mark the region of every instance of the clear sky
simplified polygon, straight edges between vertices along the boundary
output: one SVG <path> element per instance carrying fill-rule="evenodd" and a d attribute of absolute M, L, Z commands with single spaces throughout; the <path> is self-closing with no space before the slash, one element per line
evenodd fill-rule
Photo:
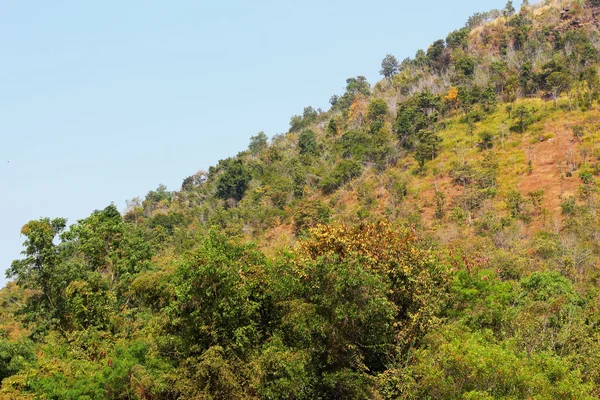
<path fill-rule="evenodd" d="M 460 27 L 475 12 L 504 7 L 506 0 L 354 1 L 279 0 L 227 1 L 184 0 L 174 1 L 82 1 L 78 0 L 34 1 L 1 0 L 0 4 L 0 180 L 2 184 L 0 238 L 0 287 L 5 283 L 4 271 L 21 251 L 20 227 L 29 220 L 44 217 L 66 217 L 72 223 L 113 202 L 122 210 L 126 200 L 145 194 L 162 183 L 172 190 L 179 189 L 182 179 L 246 148 L 250 136 L 262 130 L 269 136 L 287 131 L 290 117 L 309 105 L 326 109 L 331 94 L 342 94 L 346 78 L 364 74 L 372 84 L 379 80 L 380 60 L 389 52 L 401 60 Z"/>

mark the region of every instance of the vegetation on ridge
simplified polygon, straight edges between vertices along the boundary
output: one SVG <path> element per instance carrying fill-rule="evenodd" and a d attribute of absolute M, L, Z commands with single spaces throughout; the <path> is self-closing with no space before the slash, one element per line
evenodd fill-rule
<path fill-rule="evenodd" d="M 161 185 L 141 199 L 133 199 L 123 214 L 111 205 L 70 226 L 63 218 L 32 220 L 21 229 L 25 240 L 22 259 L 14 261 L 7 275 L 14 280 L 0 291 L 0 398 L 15 399 L 507 399 L 600 398 L 599 229 L 600 121 L 600 2 L 548 0 L 542 4 L 515 6 L 510 0 L 504 9 L 473 15 L 464 26 L 403 62 L 388 54 L 381 63 L 382 80 L 372 86 L 361 76 L 348 78 L 344 93 L 332 96 L 327 112 L 308 107 L 291 119 L 288 133 L 269 139 L 261 132 L 251 137 L 248 149 L 184 180 L 180 190 L 171 192 Z"/>

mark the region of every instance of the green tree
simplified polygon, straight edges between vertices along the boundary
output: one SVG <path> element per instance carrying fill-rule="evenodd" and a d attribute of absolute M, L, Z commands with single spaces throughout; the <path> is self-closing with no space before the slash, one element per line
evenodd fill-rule
<path fill-rule="evenodd" d="M 249 362 L 249 358 L 258 347 L 270 320 L 263 320 L 263 312 L 268 310 L 268 302 L 263 295 L 263 289 L 260 281 L 267 259 L 251 245 L 242 246 L 228 241 L 223 235 L 213 231 L 199 243 L 198 248 L 181 259 L 171 282 L 173 297 L 168 299 L 169 305 L 163 311 L 163 325 L 161 329 L 165 346 L 160 349 L 164 355 L 178 366 L 175 382 L 175 390 L 186 396 L 195 396 L 199 398 L 221 398 L 225 399 L 246 398 L 252 389 L 246 382 L 258 373 Z"/>
<path fill-rule="evenodd" d="M 343 185 L 362 174 L 363 168 L 361 164 L 355 161 L 349 160 L 340 160 L 335 167 L 323 180 L 321 184 L 322 189 L 325 194 L 331 194 Z"/>
<path fill-rule="evenodd" d="M 0 334 L 0 383 L 3 379 L 15 374 L 26 367 L 28 363 L 32 362 L 35 359 L 32 347 L 32 343 L 28 341 L 23 341 L 13 342 L 8 340 L 4 335 Z"/>
<path fill-rule="evenodd" d="M 533 117 L 536 109 L 527 108 L 524 104 L 520 104 L 512 110 L 512 115 L 517 121 L 516 125 L 510 128 L 522 133 L 525 132 L 528 126 L 532 124 L 534 121 Z"/>
<path fill-rule="evenodd" d="M 567 72 L 560 72 L 552 72 L 546 79 L 546 84 L 551 88 L 554 101 L 556 109 L 558 107 L 558 98 L 562 92 L 570 90 L 572 80 L 570 74 Z"/>
<path fill-rule="evenodd" d="M 423 171 L 425 164 L 428 160 L 433 160 L 437 156 L 439 144 L 441 143 L 441 139 L 436 133 L 425 131 L 419 132 L 417 143 L 415 147 L 415 151 L 414 156 L 418 164 L 421 171 Z"/>
<path fill-rule="evenodd" d="M 399 106 L 396 120 L 394 124 L 394 129 L 399 140 L 404 148 L 412 149 L 417 141 L 417 136 L 420 131 L 432 128 L 439 118 L 439 110 L 442 105 L 441 98 L 429 92 L 423 92 L 414 96 Z"/>
<path fill-rule="evenodd" d="M 506 4 L 502 12 L 505 17 L 509 17 L 513 15 L 514 15 L 515 11 L 516 11 L 514 7 L 513 2 L 512 0 L 509 0 Z"/>
<path fill-rule="evenodd" d="M 268 147 L 268 143 L 267 141 L 268 139 L 264 132 L 261 131 L 255 135 L 250 138 L 250 143 L 248 148 L 253 155 L 257 155 Z"/>
<path fill-rule="evenodd" d="M 426 54 L 430 67 L 435 71 L 439 73 L 440 72 L 447 68 L 450 62 L 450 58 L 449 53 L 446 49 L 444 40 L 437 40 L 429 47 Z"/>
<path fill-rule="evenodd" d="M 507 195 L 506 200 L 507 208 L 512 218 L 518 218 L 522 216 L 524 211 L 525 200 L 523 198 L 520 192 L 515 190 L 511 190 Z"/>
<path fill-rule="evenodd" d="M 380 74 L 384 76 L 385 78 L 390 79 L 399 72 L 399 64 L 396 58 L 393 55 L 389 54 L 384 57 L 384 58 L 381 64 Z"/>
<path fill-rule="evenodd" d="M 469 33 L 470 33 L 469 29 L 465 27 L 454 31 L 449 34 L 446 39 L 446 45 L 453 49 L 458 48 L 462 48 L 467 42 L 469 37 Z"/>
<path fill-rule="evenodd" d="M 220 161 L 218 168 L 222 170 L 222 173 L 219 177 L 216 185 L 217 193 L 217 197 L 224 200 L 233 199 L 237 201 L 241 200 L 252 177 L 250 173 L 245 166 L 242 160 L 231 158 Z"/>
<path fill-rule="evenodd" d="M 309 156 L 313 156 L 317 154 L 318 149 L 316 137 L 315 133 L 311 130 L 304 130 L 299 136 L 298 141 L 298 145 L 300 150 L 300 154 Z"/>
<path fill-rule="evenodd" d="M 66 227 L 66 219 L 62 218 L 51 219 L 45 218 L 30 221 L 21 229 L 21 234 L 25 236 L 23 255 L 23 259 L 13 261 L 6 273 L 7 278 L 14 278 L 18 285 L 33 291 L 32 295 L 28 298 L 25 310 L 26 321 L 37 323 L 38 329 L 43 330 L 59 325 L 64 314 L 64 303 L 63 292 L 67 283 L 74 276 L 80 275 L 78 270 L 66 268 L 63 263 L 65 256 L 64 247 L 54 242 Z"/>
<path fill-rule="evenodd" d="M 388 115 L 388 107 L 386 101 L 382 99 L 378 98 L 373 100 L 369 103 L 368 110 L 368 117 L 369 121 L 374 122 L 383 122 L 384 118 Z"/>

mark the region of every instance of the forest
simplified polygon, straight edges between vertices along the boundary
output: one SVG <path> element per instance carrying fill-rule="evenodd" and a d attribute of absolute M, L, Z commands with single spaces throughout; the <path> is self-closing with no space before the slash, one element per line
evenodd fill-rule
<path fill-rule="evenodd" d="M 348 77 L 344 93 L 332 95 L 328 111 L 308 106 L 291 118 L 287 133 L 268 138 L 262 131 L 250 137 L 247 149 L 183 180 L 180 188 L 171 192 L 163 185 L 129 202 L 122 213 L 113 203 L 70 225 L 63 217 L 28 221 L 22 228 L 23 254 L 6 272 L 10 282 L 0 292 L 0 399 L 154 399 L 159 400 L 300 399 L 600 399 L 600 96 L 600 0 L 548 0 L 532 4 L 525 0 L 520 6 L 509 0 L 504 9 L 474 14 L 465 25 L 403 61 L 388 53 L 381 62 L 381 81 L 371 84 L 362 76 Z"/>

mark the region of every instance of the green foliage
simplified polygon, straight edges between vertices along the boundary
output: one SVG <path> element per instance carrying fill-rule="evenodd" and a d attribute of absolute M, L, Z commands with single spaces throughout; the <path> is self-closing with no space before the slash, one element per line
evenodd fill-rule
<path fill-rule="evenodd" d="M 425 131 L 421 131 L 418 135 L 417 143 L 415 147 L 415 151 L 414 156 L 419 165 L 419 169 L 423 170 L 425 163 L 429 160 L 433 160 L 437 156 L 438 152 L 439 145 L 441 142 L 441 138 L 434 133 Z"/>
<path fill-rule="evenodd" d="M 383 61 L 382 59 L 380 74 L 389 79 L 399 72 L 399 64 L 396 58 L 393 55 L 389 54 L 384 57 Z"/>
<path fill-rule="evenodd" d="M 332 109 L 325 111 L 307 107 L 290 121 L 290 132 L 269 139 L 261 132 L 251 137 L 248 149 L 184 180 L 180 191 L 168 191 L 164 185 L 129 203 L 123 217 L 113 204 L 68 227 L 64 218 L 32 220 L 23 227 L 24 255 L 12 263 L 7 275 L 16 280 L 0 292 L 0 399 L 435 399 L 600 398 L 598 291 L 600 256 L 600 212 L 597 113 L 600 97 L 599 58 L 591 2 L 574 3 L 559 23 L 562 1 L 505 8 L 473 15 L 465 26 L 400 63 L 389 54 L 382 63 L 383 80 L 371 87 L 363 75 L 347 79 L 345 93 L 331 98 Z M 564 140 L 565 129 L 573 129 L 573 140 Z"/>
<path fill-rule="evenodd" d="M 374 99 L 369 103 L 368 110 L 368 119 L 372 122 L 380 122 L 384 120 L 388 113 L 388 107 L 386 102 L 382 99 Z"/>
<path fill-rule="evenodd" d="M 535 114 L 536 110 L 528 107 L 520 103 L 512 112 L 512 116 L 516 121 L 515 125 L 511 126 L 511 130 L 521 133 L 525 132 L 528 127 L 535 122 Z"/>
<path fill-rule="evenodd" d="M 520 217 L 524 211 L 524 207 L 525 201 L 520 192 L 514 190 L 509 192 L 506 198 L 507 207 L 511 216 L 514 218 Z"/>
<path fill-rule="evenodd" d="M 363 168 L 361 164 L 355 161 L 349 160 L 341 160 L 335 167 L 323 180 L 321 184 L 322 189 L 325 194 L 330 194 L 337 190 L 340 187 L 362 174 Z"/>
<path fill-rule="evenodd" d="M 245 166 L 243 162 L 239 159 L 228 158 L 219 162 L 219 168 L 222 172 L 218 179 L 216 187 L 218 197 L 224 200 L 233 199 L 238 201 L 241 200 L 252 177 L 250 173 Z"/>
<path fill-rule="evenodd" d="M 311 130 L 306 130 L 301 133 L 298 140 L 298 145 L 300 149 L 300 154 L 305 155 L 313 156 L 317 154 L 318 149 L 316 137 L 315 133 Z"/>
<path fill-rule="evenodd" d="M 381 277 L 370 271 L 364 269 L 358 260 L 341 260 L 334 258 L 323 258 L 315 261 L 302 263 L 300 269 L 292 269 L 284 265 L 278 269 L 277 292 L 278 304 L 285 316 L 282 321 L 280 334 L 287 346 L 296 353 L 307 358 L 303 369 L 311 374 L 314 382 L 313 396 L 337 397 L 334 393 L 349 393 L 364 391 L 364 374 L 370 371 L 381 370 L 386 362 L 386 357 L 394 342 L 393 326 L 396 307 L 386 296 L 388 286 Z"/>
<path fill-rule="evenodd" d="M 372 148 L 372 138 L 366 133 L 362 131 L 350 131 L 343 134 L 339 140 L 341 147 L 341 153 L 344 158 L 352 158 L 361 161 L 366 161 L 368 158 L 369 152 Z"/>
<path fill-rule="evenodd" d="M 27 223 L 22 229 L 20 233 L 26 237 L 24 244 L 25 250 L 21 253 L 26 257 L 21 260 L 14 260 L 7 272 L 7 277 L 15 278 L 15 282 L 25 288 L 35 290 L 34 294 L 27 300 L 27 307 L 24 311 L 30 321 L 42 320 L 46 323 L 40 323 L 39 329 L 43 330 L 50 326 L 58 325 L 63 313 L 64 302 L 62 298 L 62 292 L 66 286 L 65 277 L 71 276 L 71 271 L 62 266 L 63 257 L 60 247 L 53 242 L 66 226 L 66 220 L 61 218 L 51 220 L 46 218 Z"/>
<path fill-rule="evenodd" d="M 430 67 L 437 72 L 441 72 L 447 68 L 450 62 L 449 54 L 446 50 L 445 44 L 444 40 L 437 40 L 427 50 L 426 54 Z"/>
<path fill-rule="evenodd" d="M 248 148 L 253 155 L 256 155 L 265 150 L 268 146 L 268 139 L 264 132 L 259 132 L 259 133 L 255 135 L 250 138 L 250 143 Z"/>
<path fill-rule="evenodd" d="M 426 398 L 433 397 L 449 399 L 462 399 L 524 398 L 535 396 L 546 398 L 570 397 L 585 399 L 593 398 L 589 385 L 582 382 L 579 374 L 575 371 L 571 371 L 567 363 L 555 355 L 544 353 L 530 357 L 525 353 L 511 349 L 509 345 L 498 343 L 485 331 L 471 334 L 449 330 L 438 336 L 432 336 L 430 347 L 418 351 L 415 356 L 416 362 L 406 371 L 399 370 L 389 371 L 377 379 L 384 392 L 389 394 L 386 398 Z M 411 393 L 404 397 L 402 393 Z"/>
<path fill-rule="evenodd" d="M 315 226 L 319 224 L 325 224 L 329 222 L 332 210 L 323 203 L 319 201 L 303 201 L 297 205 L 294 215 L 294 223 L 295 232 L 299 233 L 307 229 Z"/>
<path fill-rule="evenodd" d="M 455 68 L 464 76 L 468 77 L 472 76 L 475 70 L 475 61 L 469 56 L 464 55 L 454 61 Z"/>
<path fill-rule="evenodd" d="M 151 191 L 146 195 L 145 202 L 151 203 L 152 204 L 159 203 L 159 202 L 167 200 L 167 201 L 171 199 L 171 194 L 167 191 L 167 187 L 166 186 L 161 184 L 158 187 L 155 191 Z"/>
<path fill-rule="evenodd" d="M 447 36 L 446 41 L 447 46 L 453 49 L 457 48 L 461 48 L 465 46 L 468 40 L 470 32 L 468 28 L 462 28 L 452 32 Z"/>
<path fill-rule="evenodd" d="M 494 136 L 491 132 L 487 131 L 482 131 L 484 132 L 479 132 L 478 135 L 481 141 L 480 144 L 482 149 L 488 149 L 492 148 L 493 144 Z"/>
<path fill-rule="evenodd" d="M 445 202 L 446 198 L 444 194 L 440 191 L 436 191 L 435 197 L 436 205 L 435 209 L 435 213 L 434 215 L 436 219 L 441 220 L 445 215 Z"/>
<path fill-rule="evenodd" d="M 331 119 L 327 125 L 327 133 L 331 136 L 337 136 L 339 128 L 336 119 Z"/>
<path fill-rule="evenodd" d="M 563 296 L 572 301 L 577 301 L 578 296 L 576 294 L 570 281 L 556 272 L 536 272 L 521 281 L 521 285 L 528 295 L 532 297 L 536 301 L 547 301 L 555 299 L 559 296 Z"/>
<path fill-rule="evenodd" d="M 232 350 L 241 355 L 255 344 L 260 332 L 258 306 L 256 302 L 258 294 L 256 284 L 252 278 L 258 268 L 266 261 L 261 254 L 253 250 L 251 246 L 236 246 L 229 243 L 220 235 L 213 233 L 201 243 L 201 247 L 182 261 L 174 276 L 175 296 L 165 311 L 168 321 L 165 328 L 170 336 L 174 336 L 173 344 L 178 352 L 191 355 L 200 354 L 213 346 L 220 346 Z"/>
<path fill-rule="evenodd" d="M 338 110 L 347 113 L 357 96 L 369 96 L 371 92 L 369 84 L 364 76 L 359 76 L 346 79 L 346 92 L 341 96 L 334 95 L 330 100 L 332 106 L 332 110 Z"/>
<path fill-rule="evenodd" d="M 107 359 L 102 363 L 94 363 L 88 360 L 71 360 L 68 364 L 63 361 L 48 361 L 40 366 L 48 375 L 34 375 L 27 380 L 27 392 L 42 393 L 46 398 L 75 400 L 80 399 L 111 399 L 134 398 L 162 398 L 166 392 L 166 385 L 161 375 L 168 371 L 168 366 L 152 356 L 146 344 L 138 341 L 130 342 L 128 347 L 117 346 L 110 354 L 106 354 Z"/>
<path fill-rule="evenodd" d="M 12 376 L 25 368 L 30 363 L 34 360 L 33 347 L 33 343 L 25 341 L 13 342 L 9 341 L 6 337 L 0 336 L 0 382 L 5 378 Z"/>
<path fill-rule="evenodd" d="M 309 106 L 304 108 L 302 116 L 295 115 L 291 118 L 290 123 L 290 131 L 292 132 L 299 131 L 307 127 L 311 124 L 315 122 L 320 113 L 320 110 L 315 110 L 313 107 Z"/>
<path fill-rule="evenodd" d="M 394 125 L 394 129 L 402 145 L 407 148 L 412 148 L 415 143 L 415 136 L 420 132 L 428 129 L 432 127 L 434 123 L 438 121 L 439 115 L 439 107 L 441 107 L 441 100 L 439 96 L 435 96 L 430 93 L 425 92 L 417 95 L 401 105 L 398 110 L 397 118 Z"/>
<path fill-rule="evenodd" d="M 468 20 L 466 24 L 466 28 L 470 30 L 487 23 L 500 16 L 500 12 L 497 10 L 493 10 L 488 12 L 479 12 L 472 15 Z"/>

